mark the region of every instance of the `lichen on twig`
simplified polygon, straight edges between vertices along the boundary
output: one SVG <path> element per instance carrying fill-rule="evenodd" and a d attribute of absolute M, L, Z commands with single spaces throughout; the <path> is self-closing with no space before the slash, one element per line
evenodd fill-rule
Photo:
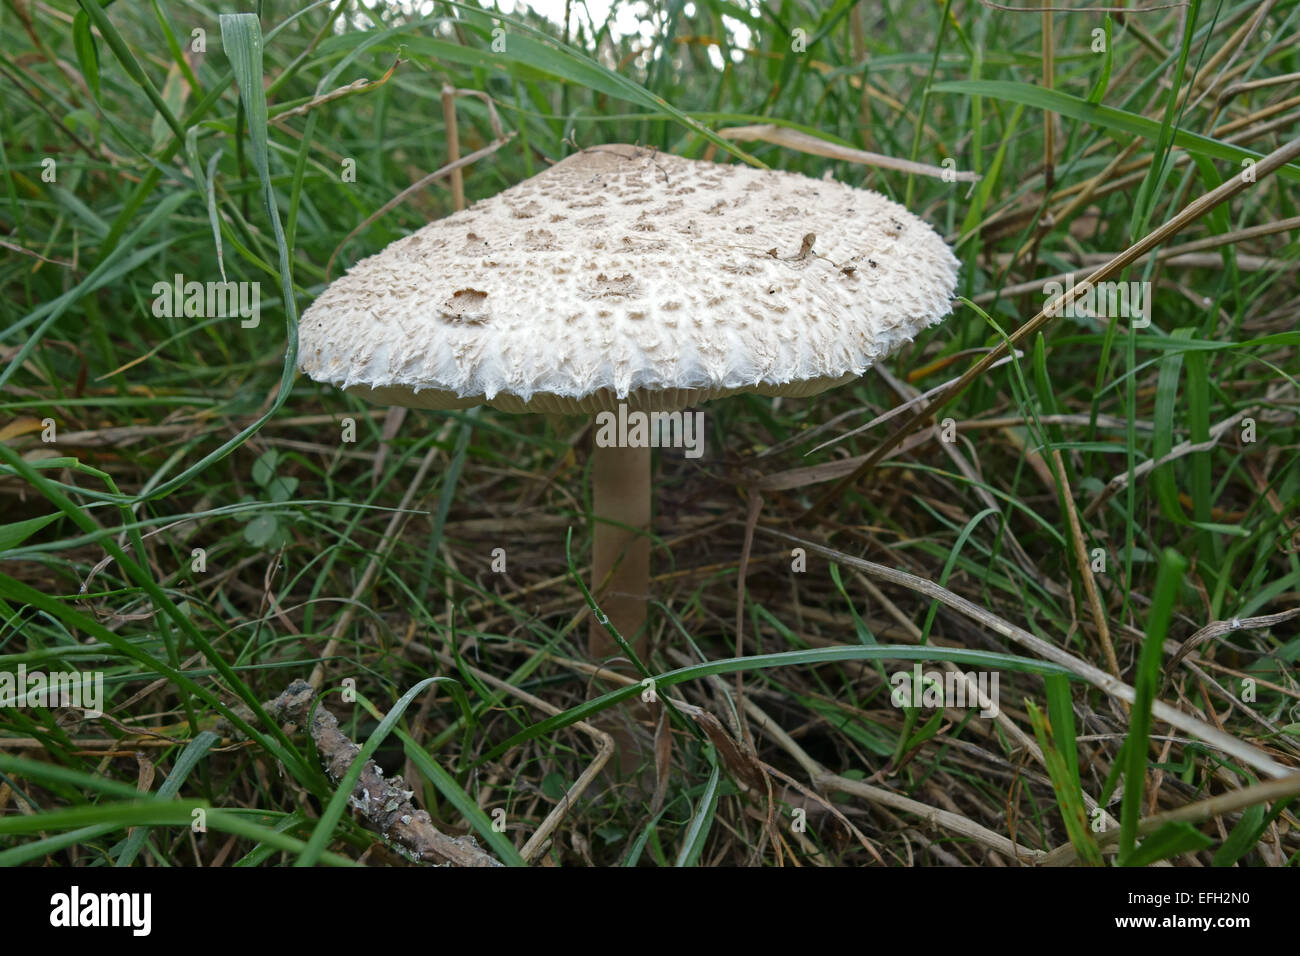
<path fill-rule="evenodd" d="M 428 812 L 416 808 L 411 802 L 413 792 L 401 776 L 385 777 L 381 768 L 372 760 L 367 760 L 349 798 L 349 804 L 403 855 L 414 861 L 459 866 L 491 867 L 503 865 L 478 844 L 472 835 L 454 837 L 437 830 Z M 317 695 L 308 681 L 296 680 L 277 697 L 263 705 L 273 719 L 300 725 L 311 715 L 309 731 L 328 776 L 336 783 L 345 775 L 362 749 L 340 730 L 337 718 L 325 707 L 319 706 L 311 714 L 311 706 Z"/>

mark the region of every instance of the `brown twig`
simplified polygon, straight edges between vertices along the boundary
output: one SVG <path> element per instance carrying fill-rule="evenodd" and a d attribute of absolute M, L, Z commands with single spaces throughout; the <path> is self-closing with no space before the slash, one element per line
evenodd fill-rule
<path fill-rule="evenodd" d="M 433 861 L 454 866 L 495 867 L 503 865 L 481 848 L 471 835 L 452 837 L 439 831 L 426 811 L 415 808 L 410 799 L 413 795 L 400 775 L 386 778 L 374 760 L 367 760 L 349 798 L 349 803 L 386 838 L 398 846 L 403 854 L 417 861 Z M 340 730 L 337 718 L 323 706 L 317 706 L 311 716 L 310 733 L 330 778 L 337 783 L 347 772 L 362 749 Z M 278 697 L 266 704 L 267 713 L 275 719 L 301 724 L 305 721 L 316 696 L 315 690 L 306 681 L 296 680 Z"/>

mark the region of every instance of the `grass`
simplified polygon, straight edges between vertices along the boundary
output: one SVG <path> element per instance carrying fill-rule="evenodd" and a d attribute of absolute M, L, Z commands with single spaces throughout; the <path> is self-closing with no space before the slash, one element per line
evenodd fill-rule
<path fill-rule="evenodd" d="M 204 4 L 7 1 L 3 6 L 0 305 L 0 671 L 102 673 L 105 716 L 42 705 L 0 708 L 0 863 L 12 865 L 410 865 L 348 802 L 359 761 L 341 786 L 323 769 L 310 734 L 278 708 L 291 681 L 314 678 L 345 734 L 410 787 L 440 833 L 471 834 L 499 862 L 540 865 L 986 865 L 992 862 L 1296 866 L 1300 837 L 1290 803 L 1300 778 L 1300 570 L 1297 282 L 1300 158 L 1274 155 L 1297 136 L 1300 3 L 1200 2 L 1125 15 L 1008 12 L 975 3 L 671 3 L 643 13 L 645 36 L 623 35 L 576 3 L 568 28 L 525 10 L 490 15 L 471 4 L 267 3 L 220 19 Z M 954 314 L 861 380 L 808 401 L 737 397 L 709 405 L 706 457 L 657 454 L 651 684 L 598 672 L 586 658 L 587 422 L 477 410 L 437 415 L 380 409 L 296 375 L 296 316 L 347 265 L 454 209 L 447 178 L 386 203 L 448 162 L 442 86 L 477 92 L 454 101 L 461 155 L 488 150 L 463 173 L 469 201 L 492 195 L 584 145 L 636 141 L 682 155 L 830 175 L 904 201 L 947 237 L 964 264 Z M 717 133 L 764 122 L 840 145 L 980 174 L 975 184 L 872 168 Z M 1149 282 L 1151 323 L 1048 313 L 1048 281 Z M 175 277 L 260 283 L 260 321 L 171 314 L 156 301 Z M 1000 716 L 893 695 L 917 660 L 928 670 L 998 673 Z M 651 686 L 661 706 L 631 707 Z"/>

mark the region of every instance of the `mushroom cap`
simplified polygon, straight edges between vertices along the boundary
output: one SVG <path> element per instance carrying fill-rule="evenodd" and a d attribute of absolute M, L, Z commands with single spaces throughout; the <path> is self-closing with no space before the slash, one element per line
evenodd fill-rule
<path fill-rule="evenodd" d="M 950 311 L 959 263 L 943 240 L 925 222 L 876 192 L 791 173 L 686 159 L 628 144 L 587 148 L 489 199 L 427 225 L 357 264 L 325 290 L 301 318 L 298 359 L 304 373 L 379 403 L 444 410 L 486 404 L 511 412 L 593 412 L 623 403 L 646 410 L 673 410 L 742 391 L 805 397 L 845 383 Z"/>

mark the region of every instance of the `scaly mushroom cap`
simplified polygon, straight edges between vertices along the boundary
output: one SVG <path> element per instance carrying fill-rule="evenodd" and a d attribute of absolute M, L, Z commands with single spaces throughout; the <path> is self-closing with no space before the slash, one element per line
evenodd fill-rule
<path fill-rule="evenodd" d="M 608 145 L 578 151 L 540 174 L 423 228 L 359 263 L 327 288 L 301 318 L 299 363 L 306 374 L 383 404 L 448 410 L 486 403 L 506 411 L 593 412 L 625 402 L 634 408 L 669 411 L 738 392 L 805 397 L 852 380 L 882 357 L 949 312 L 959 264 L 946 244 L 926 223 L 878 193 L 786 172 L 691 160 L 628 145 Z"/>

